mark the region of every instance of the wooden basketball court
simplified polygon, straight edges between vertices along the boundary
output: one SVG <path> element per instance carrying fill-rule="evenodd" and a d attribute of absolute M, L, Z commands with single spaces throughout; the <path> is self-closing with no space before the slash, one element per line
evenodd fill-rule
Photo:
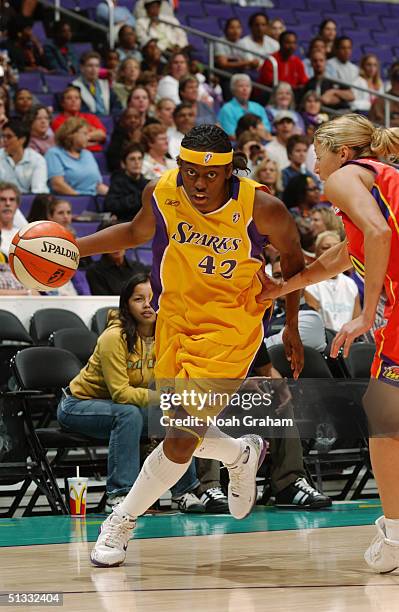
<path fill-rule="evenodd" d="M 175 514 L 143 517 L 130 545 L 126 564 L 119 568 L 102 569 L 92 567 L 89 561 L 89 552 L 103 517 L 90 515 L 87 519 L 72 519 L 68 517 L 43 517 L 0 520 L 0 542 L 2 546 L 0 561 L 0 592 L 63 592 L 63 610 L 78 612 L 88 611 L 129 612 L 147 611 L 162 612 L 176 609 L 180 612 L 253 612 L 264 611 L 327 612 L 397 612 L 399 608 L 399 572 L 384 576 L 373 574 L 363 562 L 363 553 L 374 534 L 373 520 L 382 512 L 379 503 L 374 501 L 336 504 L 331 509 L 318 512 L 288 511 L 259 507 L 245 521 L 236 521 L 229 516 Z M 48 610 L 52 607 L 19 605 L 14 608 L 21 610 Z"/>

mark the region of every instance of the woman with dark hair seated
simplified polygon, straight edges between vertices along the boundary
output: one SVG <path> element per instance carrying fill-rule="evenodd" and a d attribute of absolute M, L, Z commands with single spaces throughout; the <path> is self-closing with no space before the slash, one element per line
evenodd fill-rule
<path fill-rule="evenodd" d="M 131 143 L 140 143 L 142 136 L 142 130 L 144 126 L 142 114 L 134 108 L 127 108 L 121 115 L 114 128 L 109 146 L 106 153 L 108 168 L 112 171 L 120 169 L 123 150 Z"/>
<path fill-rule="evenodd" d="M 311 220 L 311 212 L 314 207 L 320 205 L 320 189 L 315 182 L 312 177 L 301 174 L 289 180 L 281 198 L 294 217 L 301 217 L 307 219 L 310 226 Z"/>
<path fill-rule="evenodd" d="M 54 134 L 50 126 L 51 114 L 47 107 L 43 105 L 36 105 L 27 114 L 25 122 L 30 131 L 30 137 L 28 147 L 43 155 L 47 152 L 47 150 L 55 145 L 55 139 Z"/>
<path fill-rule="evenodd" d="M 141 272 L 134 275 L 123 288 L 120 296 L 119 311 L 112 313 L 107 327 L 98 339 L 96 347 L 88 363 L 71 382 L 58 406 L 57 417 L 62 427 L 70 431 L 81 433 L 100 440 L 109 440 L 106 511 L 111 512 L 114 506 L 122 502 L 134 483 L 140 470 L 140 440 L 148 422 L 148 414 L 155 396 L 147 387 L 153 378 L 155 359 L 155 327 L 156 315 L 150 304 L 152 293 L 147 272 Z M 172 489 L 172 495 L 184 511 L 204 511 L 204 506 L 191 491 L 199 485 L 193 462 L 187 474 Z"/>

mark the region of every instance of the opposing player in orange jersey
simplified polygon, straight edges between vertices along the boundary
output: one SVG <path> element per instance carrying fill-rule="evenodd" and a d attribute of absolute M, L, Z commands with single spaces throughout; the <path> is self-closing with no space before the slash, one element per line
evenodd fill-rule
<path fill-rule="evenodd" d="M 392 165 L 383 161 L 399 156 L 399 128 L 388 129 L 376 127 L 361 115 L 347 114 L 323 125 L 315 132 L 316 170 L 325 184 L 325 194 L 343 220 L 348 240 L 330 249 L 313 264 L 278 287 L 271 278 L 263 293 L 270 298 L 325 280 L 353 267 L 364 282 L 364 303 L 361 315 L 342 327 L 336 336 L 332 346 L 331 355 L 336 358 L 342 347 L 345 358 L 354 339 L 368 331 L 374 323 L 377 305 L 383 289 L 387 297 L 385 313 L 386 325 L 375 332 L 376 351 L 371 370 L 371 379 L 364 403 L 371 427 L 370 450 L 374 472 L 385 514 L 376 521 L 377 535 L 365 554 L 365 560 L 374 571 L 382 573 L 389 572 L 399 567 L 399 313 L 399 171 Z"/>
<path fill-rule="evenodd" d="M 154 294 L 153 305 L 157 311 L 155 376 L 159 380 L 171 380 L 179 390 L 226 391 L 222 386 L 235 385 L 244 379 L 263 339 L 263 316 L 272 303 L 260 304 L 256 300 L 262 288 L 258 273 L 262 266 L 259 256 L 268 239 L 280 251 L 283 273 L 286 279 L 304 268 L 304 261 L 295 224 L 283 203 L 267 193 L 265 187 L 247 178 L 238 178 L 233 170 L 246 168 L 246 157 L 233 151 L 227 134 L 214 124 L 194 127 L 183 139 L 179 157 L 179 168 L 165 173 L 158 182 L 149 184 L 143 194 L 143 207 L 131 223 L 121 224 L 80 240 L 79 245 L 82 256 L 137 246 L 153 238 L 153 265 L 151 281 Z M 205 418 L 206 414 L 216 417 L 224 407 L 207 404 L 203 411 L 194 403 L 181 402 L 181 412 L 191 417 L 200 417 L 204 425 L 199 432 L 184 422 L 168 428 L 165 439 L 146 460 L 142 470 L 130 492 L 105 522 L 91 556 L 93 564 L 104 567 L 120 565 L 125 560 L 127 544 L 137 517 L 142 514 L 186 472 L 193 455 L 221 460 L 229 470 L 230 480 L 228 496 L 230 511 L 235 518 L 243 518 L 250 512 L 256 500 L 256 472 L 264 457 L 265 447 L 261 437 L 250 433 L 236 440 L 222 432 Z M 303 363 L 303 350 L 297 327 L 299 294 L 293 294 L 287 300 L 287 322 L 284 339 L 295 376 L 300 373 Z"/>

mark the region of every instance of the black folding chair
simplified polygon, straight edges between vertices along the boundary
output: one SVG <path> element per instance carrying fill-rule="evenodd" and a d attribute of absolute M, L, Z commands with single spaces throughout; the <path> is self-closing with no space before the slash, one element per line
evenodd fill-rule
<path fill-rule="evenodd" d="M 82 366 L 86 365 L 95 348 L 98 338 L 96 334 L 87 328 L 67 328 L 65 329 L 61 329 L 51 334 L 49 341 L 49 345 L 58 348 L 67 350 L 75 355 L 79 360 Z"/>
<path fill-rule="evenodd" d="M 374 344 L 357 342 L 351 346 L 348 357 L 345 361 L 350 376 L 354 379 L 363 379 L 368 380 L 370 377 L 370 368 L 375 355 L 376 348 Z"/>
<path fill-rule="evenodd" d="M 0 390 L 6 391 L 8 387 L 8 383 L 11 376 L 10 362 L 12 358 L 19 351 L 33 344 L 33 340 L 17 317 L 11 312 L 4 310 L 0 310 Z"/>
<path fill-rule="evenodd" d="M 106 306 L 99 309 L 95 312 L 92 318 L 91 325 L 91 330 L 99 336 L 106 328 L 108 319 L 109 311 L 112 310 L 118 310 L 118 308 L 110 306 Z"/>
<path fill-rule="evenodd" d="M 66 309 L 50 308 L 38 310 L 33 314 L 30 323 L 30 333 L 36 345 L 47 345 L 51 334 L 57 330 L 67 328 L 82 328 L 87 329 L 86 325 L 80 317 L 75 313 Z"/>
<path fill-rule="evenodd" d="M 77 357 L 68 351 L 59 348 L 42 346 L 29 348 L 17 354 L 13 361 L 12 368 L 19 387 L 27 392 L 23 400 L 29 426 L 30 435 L 38 441 L 38 452 L 42 461 L 46 464 L 56 485 L 55 477 L 65 477 L 70 476 L 76 465 L 80 466 L 82 475 L 91 475 L 101 473 L 106 473 L 106 460 L 94 458 L 88 451 L 104 446 L 104 442 L 79 433 L 64 430 L 58 425 L 50 427 L 35 428 L 30 417 L 30 408 L 37 398 L 44 397 L 52 398 L 54 408 L 58 403 L 62 388 L 68 386 L 70 381 L 80 372 L 81 364 Z M 69 450 L 81 449 L 85 450 L 85 458 L 74 456 L 72 460 L 68 460 Z M 56 449 L 56 454 L 53 460 L 49 463 L 46 452 L 51 449 Z M 36 502 L 39 495 L 34 495 L 30 502 L 32 509 Z M 103 491 L 105 487 L 95 489 Z M 37 395 L 38 390 L 42 395 Z"/>

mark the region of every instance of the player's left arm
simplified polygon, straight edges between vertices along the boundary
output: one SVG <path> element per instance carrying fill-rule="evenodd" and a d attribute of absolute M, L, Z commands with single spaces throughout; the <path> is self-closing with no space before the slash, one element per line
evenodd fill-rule
<path fill-rule="evenodd" d="M 374 322 L 376 309 L 382 290 L 390 256 L 391 240 L 391 230 L 376 201 L 370 192 L 374 182 L 374 177 L 370 171 L 355 165 L 348 165 L 333 173 L 325 183 L 325 194 L 328 200 L 340 208 L 362 232 L 364 237 L 365 269 L 365 295 L 363 307 L 361 314 L 343 327 L 335 337 L 332 347 L 331 356 L 336 357 L 340 348 L 344 346 L 344 357 L 348 355 L 350 347 L 355 338 L 369 330 Z"/>
<path fill-rule="evenodd" d="M 257 189 L 254 203 L 253 218 L 258 232 L 269 237 L 270 242 L 280 252 L 281 267 L 284 279 L 288 279 L 304 269 L 305 265 L 298 232 L 295 222 L 285 206 L 280 200 Z M 283 336 L 287 357 L 291 362 L 291 367 L 296 379 L 303 368 L 303 349 L 298 330 L 298 315 L 300 295 L 300 291 L 295 291 L 286 296 L 286 324 Z"/>

